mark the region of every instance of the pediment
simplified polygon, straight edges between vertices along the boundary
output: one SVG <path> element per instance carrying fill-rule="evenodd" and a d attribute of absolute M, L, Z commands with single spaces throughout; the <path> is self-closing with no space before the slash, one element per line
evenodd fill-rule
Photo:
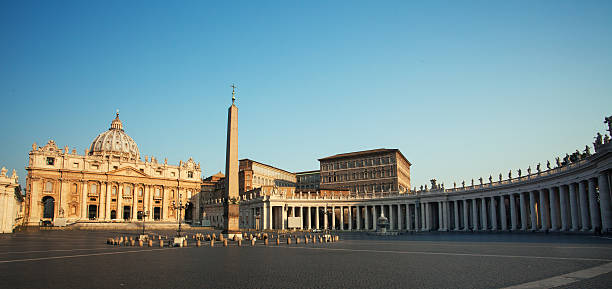
<path fill-rule="evenodd" d="M 148 177 L 148 175 L 132 167 L 124 167 L 109 172 L 108 174 L 110 174 L 120 176 L 137 176 Z"/>

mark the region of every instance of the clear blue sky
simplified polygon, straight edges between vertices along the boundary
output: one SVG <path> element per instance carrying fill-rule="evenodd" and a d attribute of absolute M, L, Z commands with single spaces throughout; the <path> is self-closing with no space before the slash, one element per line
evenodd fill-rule
<path fill-rule="evenodd" d="M 174 164 L 192 157 L 203 166 L 205 177 L 224 169 L 227 109 L 231 102 L 231 83 L 238 85 L 239 129 L 239 155 L 293 171 L 318 169 L 318 158 L 343 152 L 384 147 L 400 149 L 412 163 L 412 187 L 424 184 L 434 177 L 448 186 L 461 181 L 531 166 L 590 144 L 596 131 L 604 131 L 603 117 L 612 115 L 612 1 L 369 1 L 217 1 L 146 1 L 0 1 L 0 95 L 2 102 L 0 166 L 18 169 L 19 176 L 25 181 L 25 166 L 32 141 L 41 145 L 53 138 L 60 146 L 69 145 L 82 154 L 98 134 L 108 129 L 115 110 L 119 108 L 126 132 L 137 142 L 142 156 L 151 155 Z"/>

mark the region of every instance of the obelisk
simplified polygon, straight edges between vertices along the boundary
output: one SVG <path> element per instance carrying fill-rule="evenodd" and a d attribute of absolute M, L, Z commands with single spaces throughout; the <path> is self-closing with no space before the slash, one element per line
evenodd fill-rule
<path fill-rule="evenodd" d="M 228 121 L 227 134 L 226 157 L 225 184 L 224 221 L 224 229 L 223 234 L 230 239 L 236 236 L 241 239 L 242 235 L 239 229 L 239 182 L 238 137 L 238 109 L 235 104 L 235 86 L 232 84 L 232 104 L 228 110 Z"/>

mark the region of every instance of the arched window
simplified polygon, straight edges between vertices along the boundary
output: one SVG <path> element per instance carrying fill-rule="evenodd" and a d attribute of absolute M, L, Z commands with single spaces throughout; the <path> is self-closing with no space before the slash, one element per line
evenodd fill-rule
<path fill-rule="evenodd" d="M 155 195 L 155 197 L 159 197 L 157 198 L 161 197 L 161 192 L 160 188 L 156 188 Z"/>
<path fill-rule="evenodd" d="M 138 197 L 142 197 L 143 195 L 143 189 L 141 188 L 139 188 L 138 195 Z"/>
<path fill-rule="evenodd" d="M 71 186 L 71 192 L 72 194 L 76 194 L 77 193 L 77 189 L 78 187 L 76 183 L 73 183 Z"/>
<path fill-rule="evenodd" d="M 132 194 L 132 187 L 128 185 L 126 185 L 125 188 L 124 196 L 131 196 Z"/>
<path fill-rule="evenodd" d="M 50 192 L 52 191 L 53 185 L 51 181 L 47 181 L 45 185 L 44 191 L 47 192 L 51 193 Z"/>
<path fill-rule="evenodd" d="M 117 192 L 117 187 L 113 186 L 111 190 L 111 192 L 112 196 L 116 196 Z"/>

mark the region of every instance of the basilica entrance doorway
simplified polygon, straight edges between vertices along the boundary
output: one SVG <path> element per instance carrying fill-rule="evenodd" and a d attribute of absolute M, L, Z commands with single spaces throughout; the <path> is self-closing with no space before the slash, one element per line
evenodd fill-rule
<path fill-rule="evenodd" d="M 160 220 L 161 218 L 161 208 L 159 207 L 155 207 L 154 210 L 154 215 L 153 213 L 154 220 Z"/>
<path fill-rule="evenodd" d="M 113 220 L 117 218 L 116 210 L 111 210 L 110 214 L 110 218 Z"/>
<path fill-rule="evenodd" d="M 123 219 L 125 220 L 129 220 L 131 215 L 131 207 L 129 206 L 124 206 L 123 211 Z"/>
<path fill-rule="evenodd" d="M 97 217 L 97 205 L 89 205 L 88 208 L 88 218 L 91 220 L 95 220 Z"/>
<path fill-rule="evenodd" d="M 54 198 L 50 196 L 46 196 L 42 198 L 43 208 L 43 218 L 48 219 L 53 219 L 54 217 Z"/>

